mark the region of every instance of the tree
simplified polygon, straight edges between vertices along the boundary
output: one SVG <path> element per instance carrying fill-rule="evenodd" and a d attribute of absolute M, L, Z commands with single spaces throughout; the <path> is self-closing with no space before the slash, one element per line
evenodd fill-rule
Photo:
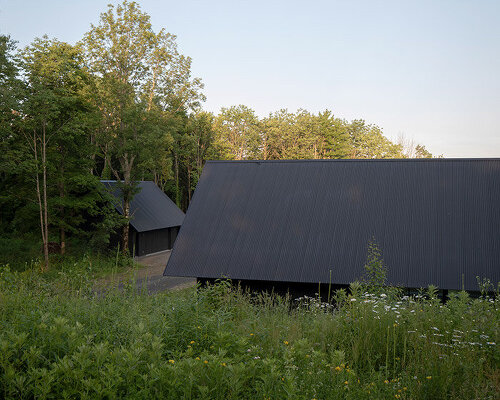
<path fill-rule="evenodd" d="M 258 158 L 260 152 L 259 149 L 261 140 L 260 135 L 260 123 L 258 118 L 253 110 L 243 105 L 222 108 L 219 114 L 215 119 L 214 124 L 215 138 L 214 143 L 223 159 L 231 159 L 238 160 Z"/>
<path fill-rule="evenodd" d="M 402 155 L 406 158 L 433 158 L 432 154 L 422 145 L 416 144 L 414 140 L 407 138 L 404 134 L 400 134 L 397 140 L 397 144 L 400 146 Z"/>
<path fill-rule="evenodd" d="M 78 49 L 66 43 L 45 37 L 36 40 L 22 52 L 22 67 L 26 85 L 25 96 L 21 104 L 20 113 L 23 121 L 19 126 L 19 132 L 25 139 L 25 151 L 31 157 L 19 159 L 19 164 L 24 164 L 26 171 L 31 171 L 38 205 L 41 234 L 44 252 L 44 269 L 49 268 L 49 227 L 52 223 L 58 227 L 61 252 L 64 253 L 66 241 L 66 232 L 76 228 L 81 221 L 75 210 L 89 207 L 91 203 L 86 196 L 81 195 L 90 187 L 95 186 L 90 174 L 91 154 L 93 150 L 89 145 L 88 136 L 85 127 L 86 115 L 90 112 L 89 105 L 84 96 L 90 77 L 81 66 L 81 54 Z"/>
<path fill-rule="evenodd" d="M 383 135 L 382 131 L 377 125 L 367 125 L 364 120 L 354 120 L 346 126 L 350 139 L 351 153 L 350 158 L 402 158 L 401 147 L 393 143 Z"/>
<path fill-rule="evenodd" d="M 169 133 L 158 121 L 188 109 L 196 108 L 204 98 L 200 91 L 202 87 L 201 81 L 190 77 L 191 59 L 178 53 L 175 36 L 168 33 L 163 29 L 156 33 L 152 29 L 149 16 L 141 11 L 137 3 L 125 1 L 116 7 L 109 5 L 107 11 L 101 14 L 100 23 L 96 26 L 92 25 L 81 44 L 85 50 L 87 66 L 98 79 L 95 92 L 95 103 L 101 111 L 102 123 L 95 136 L 95 140 L 99 147 L 106 167 L 103 176 L 109 172 L 115 179 L 122 182 L 123 214 L 126 219 L 130 219 L 130 203 L 135 193 L 135 180 L 146 171 L 140 169 L 149 164 L 145 162 L 151 151 L 169 141 L 166 137 Z M 128 252 L 129 225 L 125 224 L 122 237 L 123 251 Z"/>
<path fill-rule="evenodd" d="M 16 209 L 21 205 L 16 195 L 20 191 L 13 188 L 16 183 L 15 171 L 18 165 L 14 161 L 13 155 L 18 152 L 18 145 L 15 141 L 16 126 L 20 123 L 21 115 L 19 111 L 23 95 L 23 83 L 19 78 L 19 60 L 14 54 L 16 49 L 15 42 L 8 36 L 0 35 L 0 225 L 3 230 L 8 230 L 7 223 L 13 220 Z"/>

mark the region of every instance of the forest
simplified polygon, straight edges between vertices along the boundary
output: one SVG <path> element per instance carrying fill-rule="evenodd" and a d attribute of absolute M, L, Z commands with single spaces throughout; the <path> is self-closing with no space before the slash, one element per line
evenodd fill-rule
<path fill-rule="evenodd" d="M 213 159 L 241 160 L 246 159 L 397 158 L 432 157 L 425 147 L 403 137 L 394 142 L 385 137 L 381 128 L 362 119 L 348 121 L 327 110 L 316 113 L 301 109 L 294 112 L 282 108 L 262 118 L 251 107 L 239 105 L 222 108 L 218 114 L 204 111 L 202 106 L 205 99 L 203 81 L 191 74 L 191 58 L 182 54 L 177 45 L 176 36 L 163 29 L 154 32 L 149 16 L 134 2 L 125 1 L 117 6 L 110 5 L 101 15 L 98 25 L 91 25 L 87 33 L 74 45 L 49 37 L 36 38 L 26 48 L 17 48 L 15 39 L 5 35 L 0 36 L 0 244 L 1 263 L 25 262 L 34 257 L 41 257 L 43 268 L 49 268 L 49 253 L 81 252 L 85 249 L 107 250 L 111 233 L 119 231 L 123 239 L 122 251 L 127 252 L 129 208 L 139 180 L 153 180 L 181 209 L 186 210 L 206 160 Z M 100 183 L 104 178 L 121 181 L 123 217 L 114 211 L 112 202 Z"/>

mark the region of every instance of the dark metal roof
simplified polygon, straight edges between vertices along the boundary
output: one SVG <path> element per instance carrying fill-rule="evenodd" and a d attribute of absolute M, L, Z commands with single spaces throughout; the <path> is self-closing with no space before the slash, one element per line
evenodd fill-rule
<path fill-rule="evenodd" d="M 142 181 L 138 183 L 140 191 L 132 198 L 130 212 L 132 217 L 130 223 L 138 232 L 150 231 L 151 230 L 160 229 L 182 225 L 185 215 L 169 197 L 152 181 Z M 116 209 L 121 213 L 123 213 L 122 199 L 121 194 L 116 181 L 101 181 L 109 189 L 111 194 L 117 199 Z"/>
<path fill-rule="evenodd" d="M 363 276 L 369 238 L 373 236 L 378 243 L 387 266 L 389 283 L 415 288 L 433 284 L 444 289 L 459 289 L 478 290 L 476 276 L 488 278 L 495 284 L 500 281 L 500 159 L 427 159 L 423 160 L 327 160 L 207 162 L 165 271 L 165 275 L 217 278 L 224 276 L 233 279 L 295 282 L 328 283 L 330 269 L 334 284 L 347 284 Z"/>

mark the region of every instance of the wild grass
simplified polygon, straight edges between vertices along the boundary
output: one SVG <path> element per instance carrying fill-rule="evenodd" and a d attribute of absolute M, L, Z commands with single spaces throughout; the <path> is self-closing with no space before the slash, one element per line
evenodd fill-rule
<path fill-rule="evenodd" d="M 395 288 L 371 294 L 366 285 L 353 284 L 349 294 L 343 291 L 334 292 L 335 307 L 323 303 L 312 297 L 295 301 L 277 296 L 243 293 L 226 282 L 200 289 L 191 289 L 154 295 L 139 293 L 130 284 L 130 290 L 113 291 L 105 295 L 94 293 L 91 279 L 75 278 L 75 271 L 63 270 L 51 278 L 31 270 L 20 273 L 3 269 L 0 275 L 0 397 L 8 399 L 102 398 L 115 399 L 363 399 L 496 399 L 500 390 L 500 358 L 499 343 L 500 301 L 486 296 L 472 300 L 465 292 L 455 293 L 445 305 L 437 299 L 433 290 L 414 297 L 402 296 Z"/>

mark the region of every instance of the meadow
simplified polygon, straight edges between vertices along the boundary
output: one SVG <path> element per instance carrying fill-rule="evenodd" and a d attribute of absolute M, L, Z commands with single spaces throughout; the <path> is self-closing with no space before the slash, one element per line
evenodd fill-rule
<path fill-rule="evenodd" d="M 445 399 L 497 399 L 500 392 L 500 301 L 498 296 L 488 297 L 486 292 L 474 300 L 465 292 L 452 293 L 445 304 L 436 297 L 436 288 L 429 288 L 414 296 L 406 296 L 399 289 L 354 283 L 348 291 L 340 290 L 332 293 L 332 305 L 311 297 L 292 299 L 269 294 L 248 294 L 226 281 L 204 288 L 194 288 L 151 295 L 137 290 L 132 280 L 122 289 L 112 289 L 104 293 L 95 290 L 95 278 L 100 266 L 83 259 L 42 274 L 34 267 L 20 273 L 3 266 L 0 273 L 0 399 L 152 399 Z"/>

